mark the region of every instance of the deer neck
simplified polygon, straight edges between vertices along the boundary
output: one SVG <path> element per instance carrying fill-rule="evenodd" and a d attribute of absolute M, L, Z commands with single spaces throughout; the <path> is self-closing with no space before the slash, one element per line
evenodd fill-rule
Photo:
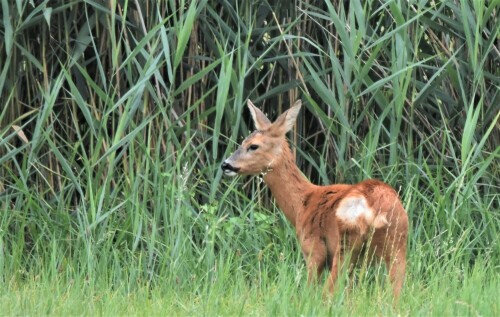
<path fill-rule="evenodd" d="M 278 205 L 292 225 L 295 227 L 297 215 L 300 213 L 303 207 L 304 195 L 314 185 L 307 180 L 295 163 L 295 161 L 288 144 L 283 147 L 282 160 L 272 167 L 272 170 L 268 171 L 263 177 L 266 184 L 270 189 Z"/>

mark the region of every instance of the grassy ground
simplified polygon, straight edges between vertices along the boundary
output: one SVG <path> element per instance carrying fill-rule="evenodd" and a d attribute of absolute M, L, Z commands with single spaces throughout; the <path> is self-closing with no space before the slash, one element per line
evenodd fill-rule
<path fill-rule="evenodd" d="M 223 272 L 227 263 L 221 266 L 210 283 L 194 278 L 188 282 L 165 280 L 152 285 L 135 281 L 123 282 L 119 285 L 100 280 L 91 286 L 85 278 L 70 279 L 61 271 L 57 277 L 49 279 L 42 276 L 31 276 L 29 280 L 21 281 L 15 280 L 7 281 L 0 293 L 0 305 L 3 315 L 105 315 L 170 316 L 256 316 L 268 315 L 309 316 L 337 315 L 356 316 L 376 315 L 391 316 L 496 316 L 500 313 L 498 294 L 500 284 L 498 273 L 488 264 L 481 261 L 466 271 L 460 265 L 448 263 L 422 274 L 411 265 L 402 297 L 397 305 L 392 306 L 390 290 L 385 289 L 382 277 L 370 276 L 367 281 L 357 282 L 349 292 L 340 286 L 335 296 L 323 296 L 319 287 L 304 287 L 303 268 L 287 261 L 279 263 L 261 263 L 275 267 L 280 273 L 271 276 L 264 274 L 251 277 L 245 276 L 244 270 Z M 418 259 L 414 256 L 409 263 L 418 263 Z"/>

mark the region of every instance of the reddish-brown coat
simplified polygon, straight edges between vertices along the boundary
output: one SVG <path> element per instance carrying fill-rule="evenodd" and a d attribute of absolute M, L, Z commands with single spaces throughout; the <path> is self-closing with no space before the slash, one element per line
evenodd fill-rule
<path fill-rule="evenodd" d="M 277 204 L 294 227 L 308 268 L 308 281 L 316 280 L 327 264 L 331 264 L 329 283 L 332 291 L 340 267 L 347 252 L 352 252 L 350 265 L 355 264 L 362 250 L 369 252 L 368 259 L 380 259 L 387 265 L 395 298 L 399 297 L 404 278 L 406 266 L 406 250 L 408 227 L 408 218 L 397 193 L 392 187 L 380 181 L 371 179 L 353 185 L 341 184 L 318 186 L 311 183 L 304 177 L 296 165 L 285 135 L 293 126 L 300 107 L 300 101 L 272 123 L 258 110 L 250 101 L 248 105 L 258 131 L 245 139 L 241 147 L 223 163 L 223 169 L 228 174 L 261 174 L 276 200 Z M 348 218 L 350 211 L 353 216 L 357 212 L 368 216 Z M 339 209 L 343 209 L 342 217 L 338 213 Z M 257 149 L 251 150 L 252 145 L 257 145 Z"/>

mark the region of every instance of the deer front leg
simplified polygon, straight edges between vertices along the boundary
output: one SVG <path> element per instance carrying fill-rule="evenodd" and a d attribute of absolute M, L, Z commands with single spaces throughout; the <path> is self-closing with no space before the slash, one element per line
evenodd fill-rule
<path fill-rule="evenodd" d="M 327 250 L 324 242 L 321 238 L 317 237 L 308 237 L 301 239 L 301 248 L 306 262 L 308 273 L 308 283 L 311 284 L 316 282 L 323 271 L 326 263 Z"/>

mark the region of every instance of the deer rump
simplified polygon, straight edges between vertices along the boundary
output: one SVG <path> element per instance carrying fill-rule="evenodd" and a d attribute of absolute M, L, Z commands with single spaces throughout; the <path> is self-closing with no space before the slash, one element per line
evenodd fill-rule
<path fill-rule="evenodd" d="M 390 225 L 387 217 L 392 217 L 395 208 L 402 207 L 398 197 L 395 191 L 384 183 L 376 180 L 367 180 L 355 185 L 347 185 L 341 184 L 326 186 L 320 193 L 316 190 L 306 195 L 303 204 L 308 219 L 303 221 L 310 221 L 309 225 L 305 223 L 301 224 L 313 230 L 312 226 L 321 231 L 328 230 L 325 226 L 324 219 L 334 216 L 335 220 L 335 224 L 338 228 L 340 235 L 345 234 L 359 236 L 360 239 L 365 240 L 370 230 L 374 230 L 386 228 Z M 386 206 L 392 203 L 392 206 Z M 329 220 L 327 223 L 332 224 Z"/>

